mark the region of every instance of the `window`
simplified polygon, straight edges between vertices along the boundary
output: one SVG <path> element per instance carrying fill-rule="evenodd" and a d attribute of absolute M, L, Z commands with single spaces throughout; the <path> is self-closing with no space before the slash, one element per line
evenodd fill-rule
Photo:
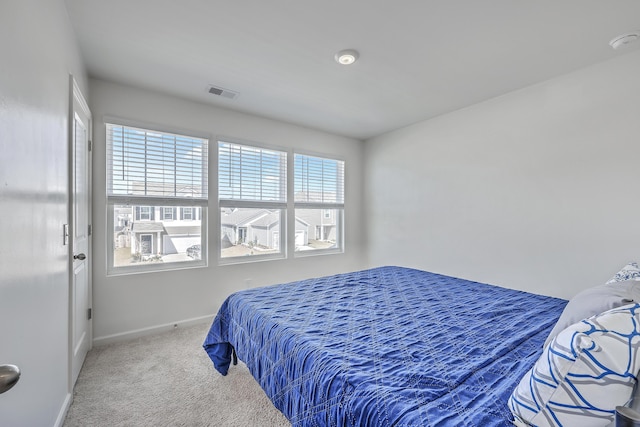
<path fill-rule="evenodd" d="M 109 227 L 108 274 L 115 274 L 142 271 L 152 271 L 187 266 L 206 265 L 206 212 L 208 193 L 208 140 L 194 137 L 108 123 L 106 139 L 107 145 L 107 198 Z"/>
<path fill-rule="evenodd" d="M 181 219 L 184 220 L 195 220 L 197 219 L 196 214 L 196 208 L 187 208 L 181 207 L 180 209 L 181 215 Z"/>
<path fill-rule="evenodd" d="M 297 255 L 307 254 L 311 251 L 343 251 L 344 181 L 344 161 L 335 159 L 316 157 L 296 153 L 294 157 L 294 198 L 296 225 L 295 250 Z"/>
<path fill-rule="evenodd" d="M 155 211 L 152 206 L 136 206 L 135 208 L 136 214 L 135 219 L 139 221 L 151 221 L 154 219 L 154 215 Z"/>
<path fill-rule="evenodd" d="M 286 253 L 279 237 L 286 226 L 287 195 L 286 190 L 287 152 L 221 141 L 218 144 L 218 178 L 220 218 L 220 258 L 225 259 L 241 257 L 282 258 Z"/>
<path fill-rule="evenodd" d="M 293 168 L 291 178 L 287 176 L 287 152 L 283 151 L 233 143 L 219 140 L 218 147 L 218 177 L 220 220 L 219 226 L 221 243 L 220 258 L 224 262 L 252 261 L 258 256 L 262 259 L 287 257 L 287 241 L 295 242 L 292 247 L 296 255 L 343 252 L 344 182 L 344 161 L 335 159 L 318 157 L 295 153 L 290 161 Z M 294 185 L 287 189 L 287 181 Z M 293 198 L 293 203 L 286 203 Z"/>
<path fill-rule="evenodd" d="M 174 220 L 176 208 L 174 207 L 163 207 L 162 210 L 162 217 L 164 221 L 170 221 Z"/>

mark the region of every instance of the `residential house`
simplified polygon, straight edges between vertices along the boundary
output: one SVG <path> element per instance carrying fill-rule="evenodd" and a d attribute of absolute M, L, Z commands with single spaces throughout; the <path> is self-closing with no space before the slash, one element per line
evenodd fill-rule
<path fill-rule="evenodd" d="M 305 235 L 303 246 L 308 244 L 309 239 L 322 242 L 331 242 L 335 243 L 338 237 L 337 235 L 338 229 L 337 225 L 339 220 L 339 211 L 334 209 L 296 209 L 296 219 L 307 224 L 307 230 L 305 230 Z"/>
<path fill-rule="evenodd" d="M 114 244 L 116 249 L 123 248 L 129 248 L 130 254 L 137 259 L 143 259 L 155 256 L 162 257 L 167 255 L 186 254 L 189 247 L 201 244 L 201 210 L 197 207 L 127 206 L 117 206 L 115 218 L 116 223 L 114 236 L 115 240 Z"/>
<path fill-rule="evenodd" d="M 227 209 L 221 209 L 221 246 L 223 249 L 235 245 L 249 245 L 252 247 L 268 249 L 279 249 L 281 244 L 280 239 L 280 212 L 276 210 L 260 209 Z M 296 215 L 295 224 L 295 231 L 296 247 L 300 246 L 304 246 L 308 244 L 308 240 L 310 225 L 301 218 Z"/>

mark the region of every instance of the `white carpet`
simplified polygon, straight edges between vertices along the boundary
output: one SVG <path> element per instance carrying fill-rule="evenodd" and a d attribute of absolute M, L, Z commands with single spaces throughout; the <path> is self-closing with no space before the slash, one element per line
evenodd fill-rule
<path fill-rule="evenodd" d="M 98 347 L 89 352 L 75 388 L 74 400 L 68 412 L 64 427 L 107 426 L 111 427 L 128 426 L 233 426 L 290 427 L 290 423 L 272 404 L 244 365 L 232 366 L 227 376 L 223 377 L 216 371 L 202 347 L 209 325 L 203 324 L 173 330 L 169 332 L 125 342 Z"/>

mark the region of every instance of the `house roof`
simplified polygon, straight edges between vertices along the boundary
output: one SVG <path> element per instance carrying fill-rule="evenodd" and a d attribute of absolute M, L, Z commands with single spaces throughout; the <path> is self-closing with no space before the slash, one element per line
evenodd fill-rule
<path fill-rule="evenodd" d="M 189 223 L 179 222 L 178 223 L 174 222 L 165 223 L 165 229 L 168 234 L 173 235 L 200 235 L 201 231 L 201 228 L 199 224 L 198 225 Z"/>
<path fill-rule="evenodd" d="M 237 227 L 238 226 L 242 227 L 251 225 L 258 227 L 268 227 L 278 222 L 280 218 L 278 211 L 271 211 L 263 209 L 256 212 L 255 210 L 247 211 L 237 210 L 239 211 L 234 211 L 228 210 L 226 214 L 224 212 L 221 222 L 224 225 Z M 304 225 L 309 225 L 309 223 L 297 216 L 295 216 L 296 221 Z"/>
<path fill-rule="evenodd" d="M 221 213 L 221 225 L 240 226 L 244 226 L 256 219 L 269 214 L 271 212 L 266 209 L 223 209 Z"/>
<path fill-rule="evenodd" d="M 279 212 L 272 212 L 268 214 L 255 219 L 250 222 L 251 225 L 259 227 L 268 227 L 278 222 L 280 218 Z"/>

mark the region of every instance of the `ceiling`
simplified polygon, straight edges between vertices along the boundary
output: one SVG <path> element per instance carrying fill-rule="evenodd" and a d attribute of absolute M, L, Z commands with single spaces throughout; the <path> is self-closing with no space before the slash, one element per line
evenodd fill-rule
<path fill-rule="evenodd" d="M 359 139 L 365 139 L 509 92 L 580 68 L 640 49 L 640 42 L 615 51 L 607 43 L 618 34 L 640 29 L 640 0 L 630 0 L 368 0 L 65 0 L 90 77 L 137 86 L 216 106 L 241 111 Z M 358 49 L 361 58 L 350 67 L 337 64 L 333 54 L 342 49 Z M 207 93 L 210 84 L 240 93 L 234 100 Z"/>

